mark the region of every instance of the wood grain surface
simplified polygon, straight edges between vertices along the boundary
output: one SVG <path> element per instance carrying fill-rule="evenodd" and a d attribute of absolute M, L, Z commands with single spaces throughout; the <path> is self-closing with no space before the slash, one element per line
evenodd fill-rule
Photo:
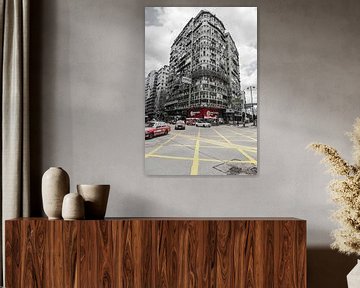
<path fill-rule="evenodd" d="M 68 221 L 33 218 L 24 218 L 6 221 L 6 287 L 60 287 L 83 287 L 87 288 L 112 287 L 167 287 L 171 288 L 198 287 L 226 287 L 247 288 L 268 287 L 301 288 L 306 287 L 306 221 L 294 219 L 175 219 L 158 218 Z"/>

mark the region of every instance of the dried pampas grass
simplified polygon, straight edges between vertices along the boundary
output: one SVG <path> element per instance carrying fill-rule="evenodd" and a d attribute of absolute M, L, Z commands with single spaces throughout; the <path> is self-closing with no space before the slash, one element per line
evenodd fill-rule
<path fill-rule="evenodd" d="M 355 164 L 351 165 L 342 158 L 335 148 L 321 143 L 312 143 L 307 147 L 312 149 L 317 153 L 324 155 L 324 161 L 329 167 L 331 172 L 336 178 L 332 180 L 329 186 L 331 193 L 331 197 L 334 202 L 338 204 L 338 210 L 334 213 L 332 218 L 343 226 L 332 233 L 334 240 L 331 247 L 347 254 L 356 254 L 360 256 L 360 118 L 357 118 L 354 124 L 352 133 L 348 133 L 353 145 L 353 155 Z"/>

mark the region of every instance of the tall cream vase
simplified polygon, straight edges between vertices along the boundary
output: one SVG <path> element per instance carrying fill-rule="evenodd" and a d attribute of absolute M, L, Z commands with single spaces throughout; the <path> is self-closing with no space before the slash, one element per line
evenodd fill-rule
<path fill-rule="evenodd" d="M 62 209 L 62 205 L 64 196 L 69 193 L 69 187 L 70 183 L 69 176 L 66 171 L 59 167 L 50 167 L 44 174 L 42 178 L 42 192 L 43 208 L 45 212 L 49 219 L 61 219 Z"/>

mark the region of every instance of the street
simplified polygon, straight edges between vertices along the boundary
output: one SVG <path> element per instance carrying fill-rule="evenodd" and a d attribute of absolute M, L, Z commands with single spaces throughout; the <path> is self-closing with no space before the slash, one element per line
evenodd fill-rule
<path fill-rule="evenodd" d="M 247 127 L 222 125 L 209 128 L 190 126 L 186 126 L 186 130 L 174 130 L 174 125 L 171 125 L 171 131 L 168 135 L 156 137 L 149 140 L 145 140 L 145 170 L 147 175 L 255 175 L 257 172 L 257 127 L 251 126 L 253 124 L 247 124 Z"/>

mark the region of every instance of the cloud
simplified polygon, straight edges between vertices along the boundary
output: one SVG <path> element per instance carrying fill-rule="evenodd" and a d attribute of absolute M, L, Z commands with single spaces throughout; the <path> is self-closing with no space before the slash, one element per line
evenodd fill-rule
<path fill-rule="evenodd" d="M 147 7 L 145 10 L 145 76 L 152 70 L 156 70 L 169 63 L 171 45 L 183 28 L 191 18 L 196 16 L 201 9 L 207 10 L 216 15 L 223 23 L 226 29 L 232 36 L 239 51 L 241 80 L 243 88 L 249 85 L 257 85 L 257 9 L 254 7 Z"/>
<path fill-rule="evenodd" d="M 145 25 L 148 26 L 153 26 L 151 25 L 158 26 L 162 26 L 162 25 L 159 20 L 159 16 L 163 8 L 149 7 L 145 9 Z"/>

